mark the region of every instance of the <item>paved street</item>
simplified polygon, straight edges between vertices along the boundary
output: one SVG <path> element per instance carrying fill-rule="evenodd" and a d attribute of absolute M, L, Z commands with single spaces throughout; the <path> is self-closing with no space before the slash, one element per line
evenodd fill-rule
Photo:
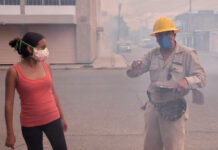
<path fill-rule="evenodd" d="M 146 99 L 145 92 L 149 82 L 148 75 L 143 76 L 136 79 L 128 79 L 125 73 L 125 69 L 74 69 L 70 70 L 53 70 L 53 74 L 55 87 L 60 99 L 61 103 L 68 125 L 68 130 L 65 134 L 69 150 L 143 150 L 144 130 L 144 121 L 143 117 L 144 113 L 140 108 Z M 218 105 L 217 80 L 218 74 L 215 69 L 216 67 L 216 58 L 210 59 L 208 57 L 202 57 L 203 66 L 207 68 L 208 82 L 207 86 L 204 90 L 206 102 L 202 107 L 191 103 L 190 97 L 187 98 L 190 105 L 190 118 L 187 123 L 187 132 L 186 137 L 185 150 L 218 150 L 218 110 L 217 112 Z M 0 127 L 0 150 L 7 150 L 4 146 L 5 137 L 4 106 L 4 85 L 5 71 L 0 71 Z M 14 128 L 17 140 L 15 148 L 17 150 L 25 150 L 25 145 L 21 135 L 19 117 L 20 106 L 18 97 L 16 94 L 14 109 Z M 45 138 L 44 143 L 45 150 L 50 150 L 51 148 L 47 140 Z"/>

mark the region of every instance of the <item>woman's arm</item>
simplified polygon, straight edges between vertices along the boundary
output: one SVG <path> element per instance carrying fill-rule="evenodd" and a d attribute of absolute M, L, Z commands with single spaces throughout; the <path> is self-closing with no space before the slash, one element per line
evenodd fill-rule
<path fill-rule="evenodd" d="M 8 147 L 10 147 L 14 149 L 15 139 L 13 128 L 13 110 L 14 100 L 15 90 L 17 78 L 17 73 L 14 67 L 10 67 L 12 68 L 9 68 L 6 76 L 5 85 L 5 117 L 7 132 L 7 136 L 5 144 Z"/>
<path fill-rule="evenodd" d="M 64 131 L 67 131 L 67 125 L 64 117 L 63 112 L 60 105 L 59 99 L 53 86 L 52 91 L 53 92 L 55 99 L 56 105 L 59 111 L 61 120 L 62 122 L 62 126 Z"/>
<path fill-rule="evenodd" d="M 64 117 L 63 112 L 60 105 L 59 99 L 54 88 L 53 83 L 52 85 L 52 91 L 55 98 L 56 105 L 58 109 L 62 123 L 63 129 L 65 132 L 67 129 L 67 124 Z M 48 64 L 46 64 L 49 69 L 50 73 L 51 74 L 52 74 L 51 71 L 50 65 Z"/>

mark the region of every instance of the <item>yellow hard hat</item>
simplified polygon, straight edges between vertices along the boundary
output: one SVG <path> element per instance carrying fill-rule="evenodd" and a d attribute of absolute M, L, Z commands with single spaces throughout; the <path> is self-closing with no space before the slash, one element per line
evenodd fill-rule
<path fill-rule="evenodd" d="M 179 31 L 179 30 L 175 28 L 175 26 L 172 20 L 166 17 L 161 17 L 157 20 L 156 21 L 153 27 L 153 34 L 152 32 L 151 36 L 155 36 L 156 33 L 164 32 L 169 31 L 174 31 L 174 33 L 180 32 Z"/>

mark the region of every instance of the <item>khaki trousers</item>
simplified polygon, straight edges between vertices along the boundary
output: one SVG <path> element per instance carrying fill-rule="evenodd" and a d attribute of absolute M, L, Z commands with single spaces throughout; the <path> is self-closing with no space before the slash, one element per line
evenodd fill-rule
<path fill-rule="evenodd" d="M 184 115 L 178 120 L 174 121 L 170 121 L 164 120 L 160 117 L 159 113 L 155 107 L 150 103 L 149 102 L 145 111 L 145 135 L 144 150 L 184 150 L 184 146 L 185 126 L 185 115 Z"/>

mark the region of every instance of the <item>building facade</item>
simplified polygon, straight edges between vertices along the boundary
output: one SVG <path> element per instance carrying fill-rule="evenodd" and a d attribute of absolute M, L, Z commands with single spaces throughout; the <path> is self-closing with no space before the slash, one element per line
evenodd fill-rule
<path fill-rule="evenodd" d="M 46 38 L 48 47 L 50 52 L 50 56 L 48 62 L 52 64 L 63 64 L 86 63 L 92 63 L 97 56 L 98 52 L 99 33 L 97 12 L 99 12 L 100 7 L 99 0 L 29 0 L 0 0 L 0 46 L 1 44 L 0 53 L 0 64 L 11 64 L 15 63 L 20 60 L 20 56 L 14 51 L 9 47 L 8 42 L 14 38 L 18 36 L 22 37 L 22 35 L 29 31 L 42 33 Z"/>
<path fill-rule="evenodd" d="M 205 51 L 218 52 L 218 14 L 211 10 L 202 10 L 196 13 L 187 13 L 181 14 L 175 17 L 175 20 L 177 25 L 181 32 L 182 33 L 178 34 L 178 38 L 181 42 L 183 44 L 194 48 L 199 51 Z"/>

